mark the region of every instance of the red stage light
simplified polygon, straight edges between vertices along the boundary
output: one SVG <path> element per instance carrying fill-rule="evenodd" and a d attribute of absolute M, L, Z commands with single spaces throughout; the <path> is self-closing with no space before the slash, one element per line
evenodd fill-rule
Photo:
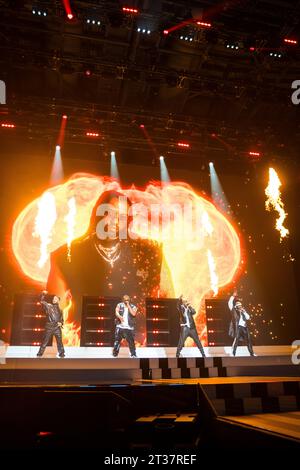
<path fill-rule="evenodd" d="M 89 70 L 85 70 L 85 72 L 84 72 L 86 76 L 91 76 L 92 73 L 91 70 L 87 69 Z"/>
<path fill-rule="evenodd" d="M 258 157 L 260 156 L 260 152 L 249 151 L 249 156 L 253 156 Z"/>
<path fill-rule="evenodd" d="M 252 52 L 256 51 L 255 50 L 255 47 L 251 47 L 248 49 Z"/>
<path fill-rule="evenodd" d="M 63 115 L 62 117 L 63 119 L 67 119 L 69 117 L 67 115 Z"/>
<path fill-rule="evenodd" d="M 186 148 L 190 148 L 190 144 L 185 142 L 178 142 L 177 145 L 179 147 Z"/>
<path fill-rule="evenodd" d="M 7 333 L 6 332 L 6 329 L 2 329 L 1 332 L 3 334 Z"/>
<path fill-rule="evenodd" d="M 89 137 L 99 137 L 99 133 L 93 132 L 86 132 L 86 136 Z"/>
<path fill-rule="evenodd" d="M 63 0 L 63 2 L 62 2 L 68 19 L 71 20 L 74 18 L 74 13 L 73 15 L 70 3 L 70 0 Z"/>
<path fill-rule="evenodd" d="M 288 44 L 297 45 L 298 43 L 298 41 L 296 40 L 286 38 L 285 37 L 284 42 Z"/>
<path fill-rule="evenodd" d="M 197 20 L 197 25 L 209 28 L 210 27 L 212 26 L 211 23 L 204 22 L 198 21 Z"/>
<path fill-rule="evenodd" d="M 125 13 L 138 14 L 138 10 L 134 8 L 127 7 L 123 7 L 122 10 Z"/>
<path fill-rule="evenodd" d="M 2 123 L 1 126 L 3 128 L 15 128 L 15 125 L 14 124 L 6 123 Z"/>
<path fill-rule="evenodd" d="M 164 30 L 163 33 L 164 35 L 168 35 L 169 34 L 169 30 Z"/>
<path fill-rule="evenodd" d="M 143 129 L 145 128 L 145 125 L 144 124 L 140 124 L 140 126 L 139 127 Z"/>

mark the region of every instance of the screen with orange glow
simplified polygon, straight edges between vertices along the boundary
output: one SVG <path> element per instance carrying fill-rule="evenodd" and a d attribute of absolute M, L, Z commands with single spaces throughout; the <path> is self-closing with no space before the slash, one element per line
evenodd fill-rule
<path fill-rule="evenodd" d="M 105 164 L 100 172 L 94 170 L 94 162 L 71 162 L 68 176 L 56 185 L 47 184 L 47 172 L 33 163 L 30 167 L 23 161 L 18 163 L 18 172 L 13 165 L 6 164 L 7 179 L 4 187 L 9 199 L 3 206 L 5 215 L 3 250 L 6 268 L 3 272 L 2 293 L 3 314 L 0 324 L 9 342 L 13 295 L 21 291 L 38 292 L 45 288 L 61 297 L 65 320 L 64 341 L 66 345 L 79 345 L 80 335 L 81 301 L 83 295 L 115 296 L 120 297 L 126 293 L 131 295 L 141 314 L 138 322 L 137 341 L 139 345 L 145 345 L 145 323 L 144 306 L 146 297 L 161 297 L 172 298 L 185 294 L 197 311 L 196 321 L 200 338 L 206 345 L 207 337 L 204 301 L 208 298 L 228 298 L 235 285 L 252 315 L 254 336 L 260 344 L 279 342 L 288 337 L 287 331 L 289 306 L 296 298 L 293 274 L 293 261 L 288 242 L 282 243 L 276 235 L 271 214 L 266 213 L 264 205 L 264 188 L 267 182 L 267 170 L 261 169 L 260 182 L 254 174 L 237 176 L 219 173 L 229 205 L 226 211 L 221 201 L 211 199 L 208 169 L 201 172 L 177 171 L 169 183 L 161 183 L 154 168 L 123 165 L 120 181 L 110 177 Z M 98 207 L 107 203 L 116 204 L 117 199 L 117 234 L 111 245 L 97 233 L 104 217 Z M 289 289 L 283 287 L 283 279 L 289 279 Z M 121 207 L 123 200 L 127 204 L 124 212 Z"/>

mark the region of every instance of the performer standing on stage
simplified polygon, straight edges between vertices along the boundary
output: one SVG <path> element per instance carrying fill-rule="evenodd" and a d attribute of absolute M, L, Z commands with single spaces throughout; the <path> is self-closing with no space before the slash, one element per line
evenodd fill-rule
<path fill-rule="evenodd" d="M 113 348 L 113 356 L 116 357 L 118 356 L 122 339 L 126 340 L 128 344 L 131 358 L 136 358 L 136 351 L 134 339 L 135 322 L 135 318 L 137 313 L 137 307 L 130 302 L 130 297 L 127 295 L 123 295 L 123 302 L 118 303 L 115 310 L 116 319 L 115 340 Z"/>
<path fill-rule="evenodd" d="M 195 309 L 190 305 L 187 299 L 183 299 L 183 296 L 180 296 L 178 301 L 177 308 L 180 314 L 180 323 L 181 329 L 180 336 L 177 348 L 176 357 L 180 357 L 181 351 L 187 338 L 190 337 L 194 340 L 203 357 L 205 357 L 205 353 L 197 332 L 195 322 L 193 317 L 196 313 Z"/>
<path fill-rule="evenodd" d="M 253 349 L 252 342 L 247 322 L 250 320 L 250 315 L 246 311 L 243 306 L 241 300 L 237 296 L 236 291 L 230 298 L 228 302 L 228 307 L 232 313 L 232 317 L 229 329 L 229 335 L 235 338 L 234 339 L 232 346 L 234 356 L 236 355 L 236 351 L 240 340 L 245 340 L 249 352 L 251 356 L 255 356 Z"/>
<path fill-rule="evenodd" d="M 41 297 L 40 302 L 46 315 L 45 334 L 37 355 L 37 357 L 42 357 L 43 354 L 50 339 L 52 340 L 54 334 L 56 339 L 58 351 L 58 357 L 62 358 L 65 357 L 65 352 L 62 340 L 62 332 L 61 330 L 63 326 L 63 313 L 59 305 L 60 298 L 58 296 L 54 295 L 51 303 L 46 302 L 45 298 L 48 293 L 47 291 L 43 291 Z"/>

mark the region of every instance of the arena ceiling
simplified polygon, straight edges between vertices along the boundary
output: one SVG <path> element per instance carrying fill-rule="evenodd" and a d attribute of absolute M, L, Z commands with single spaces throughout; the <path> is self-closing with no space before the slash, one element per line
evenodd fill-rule
<path fill-rule="evenodd" d="M 297 161 L 300 141 L 300 106 L 293 105 L 291 85 L 294 80 L 300 80 L 300 57 L 299 44 L 286 43 L 285 39 L 300 40 L 300 1 L 262 0 L 238 1 L 172 1 L 164 0 L 124 1 L 71 1 L 74 18 L 68 21 L 62 1 L 20 1 L 0 0 L 0 79 L 5 81 L 7 88 L 7 104 L 0 107 L 0 122 L 14 122 L 14 139 L 6 128 L 0 130 L 3 147 L 18 143 L 50 146 L 55 144 L 62 114 L 68 115 L 65 139 L 66 152 L 75 157 L 99 158 L 99 147 L 104 153 L 113 147 L 122 153 L 124 161 L 145 163 L 155 160 L 155 155 L 169 155 L 182 165 L 191 165 L 191 159 L 202 163 L 212 156 L 230 166 L 249 157 L 249 150 L 257 151 L 267 158 L 278 158 Z M 124 6 L 137 9 L 138 13 L 133 14 L 121 11 Z M 88 131 L 98 133 L 97 138 L 86 137 Z M 178 147 L 178 142 L 188 143 L 190 147 Z M 82 150 L 85 145 L 89 145 L 90 151 Z"/>

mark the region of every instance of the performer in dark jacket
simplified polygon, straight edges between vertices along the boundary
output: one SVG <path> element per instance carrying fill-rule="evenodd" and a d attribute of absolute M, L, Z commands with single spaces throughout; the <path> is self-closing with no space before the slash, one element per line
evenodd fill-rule
<path fill-rule="evenodd" d="M 180 314 L 180 323 L 181 329 L 180 336 L 177 348 L 176 357 L 180 357 L 181 351 L 187 338 L 190 337 L 194 340 L 203 357 L 205 357 L 205 353 L 197 332 L 195 322 L 193 317 L 196 313 L 195 309 L 188 303 L 187 299 L 183 299 L 183 296 L 181 296 L 178 301 L 177 308 Z"/>
<path fill-rule="evenodd" d="M 232 351 L 234 356 L 236 355 L 236 351 L 240 340 L 244 340 L 246 342 L 248 350 L 251 356 L 255 356 L 253 349 L 252 342 L 249 330 L 248 323 L 246 323 L 250 320 L 250 316 L 244 308 L 241 301 L 237 296 L 237 294 L 233 294 L 230 298 L 228 302 L 228 306 L 232 314 L 232 317 L 229 329 L 229 335 L 235 338 L 232 345 Z"/>
<path fill-rule="evenodd" d="M 130 302 L 130 297 L 127 295 L 123 295 L 123 302 L 118 303 L 115 310 L 116 320 L 115 340 L 113 350 L 113 356 L 117 357 L 119 352 L 122 339 L 126 340 L 128 344 L 130 352 L 130 356 L 133 358 L 136 358 L 136 351 L 134 339 L 135 323 L 135 319 L 137 312 L 137 307 Z"/>
<path fill-rule="evenodd" d="M 65 353 L 63 344 L 62 339 L 62 334 L 61 330 L 63 325 L 63 313 L 59 305 L 60 298 L 58 296 L 54 295 L 51 303 L 46 302 L 45 298 L 47 294 L 47 291 L 43 291 L 40 301 L 46 317 L 45 332 L 44 337 L 36 357 L 42 357 L 43 354 L 50 339 L 52 339 L 54 334 L 56 339 L 58 350 L 58 356 L 61 358 L 65 357 Z"/>

